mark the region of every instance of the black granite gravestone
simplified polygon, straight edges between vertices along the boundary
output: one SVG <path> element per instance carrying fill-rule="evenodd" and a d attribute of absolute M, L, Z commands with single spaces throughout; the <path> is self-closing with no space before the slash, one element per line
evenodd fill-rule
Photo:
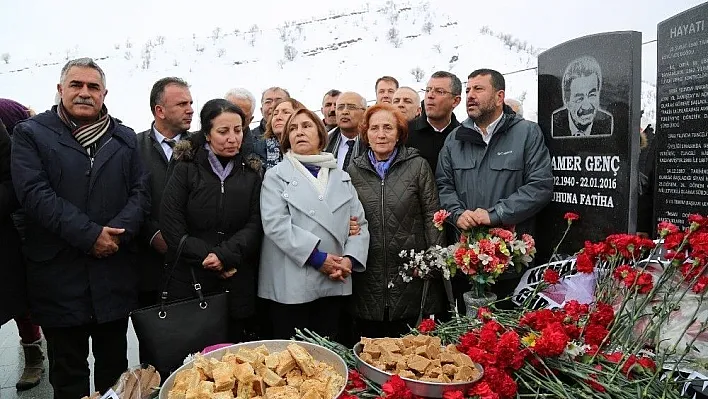
<path fill-rule="evenodd" d="M 668 220 L 684 228 L 687 216 L 692 213 L 707 214 L 708 206 L 708 31 L 705 26 L 708 19 L 708 2 L 663 21 L 658 26 L 657 110 L 656 155 L 656 173 L 654 177 L 654 211 L 655 221 Z"/>
<path fill-rule="evenodd" d="M 544 133 L 552 159 L 554 173 L 554 192 L 552 201 L 537 219 L 537 243 L 540 261 L 547 259 L 562 236 L 566 226 L 563 216 L 567 212 L 576 212 L 582 218 L 573 227 L 559 250 L 559 254 L 572 254 L 582 247 L 585 240 L 598 241 L 613 233 L 635 231 L 638 188 L 638 174 L 637 170 L 639 147 L 641 65 L 641 33 L 628 31 L 598 34 L 575 39 L 550 49 L 538 56 L 539 89 L 538 122 Z"/>

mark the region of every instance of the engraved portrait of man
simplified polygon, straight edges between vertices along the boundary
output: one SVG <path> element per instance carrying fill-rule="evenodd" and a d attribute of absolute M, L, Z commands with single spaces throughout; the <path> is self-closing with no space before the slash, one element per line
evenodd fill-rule
<path fill-rule="evenodd" d="M 571 61 L 565 70 L 562 80 L 562 91 L 564 106 L 554 111 L 552 115 L 551 137 L 557 138 L 598 137 L 613 135 L 613 116 L 608 112 L 600 108 L 600 98 L 602 86 L 602 72 L 599 64 L 596 59 L 590 56 L 582 56 Z"/>

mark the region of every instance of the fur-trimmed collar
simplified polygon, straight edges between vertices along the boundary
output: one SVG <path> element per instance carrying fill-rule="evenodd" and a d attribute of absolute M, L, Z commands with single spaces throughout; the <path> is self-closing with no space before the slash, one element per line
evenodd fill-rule
<path fill-rule="evenodd" d="M 193 162 L 196 154 L 199 149 L 202 148 L 206 141 L 200 133 L 198 133 L 188 139 L 179 141 L 173 148 L 173 158 L 175 161 L 188 162 Z M 262 161 L 256 154 L 248 154 L 243 160 L 246 165 L 255 171 L 260 173 L 262 166 Z"/>

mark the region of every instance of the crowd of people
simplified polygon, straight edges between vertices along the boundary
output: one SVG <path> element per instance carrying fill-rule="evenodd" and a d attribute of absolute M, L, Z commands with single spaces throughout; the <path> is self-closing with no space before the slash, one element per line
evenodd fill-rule
<path fill-rule="evenodd" d="M 181 242 L 182 252 L 168 287 L 170 299 L 193 298 L 195 278 L 205 294 L 229 291 L 229 341 L 292 337 L 296 328 L 306 328 L 349 345 L 359 336 L 378 337 L 400 335 L 422 315 L 449 318 L 449 297 L 462 309 L 461 294 L 469 289 L 464 279 L 455 279 L 451 286 L 433 278 L 425 299 L 420 279 L 404 284 L 399 275 L 401 250 L 422 250 L 455 238 L 456 231 L 478 226 L 515 226 L 519 232 L 534 234 L 534 216 L 551 200 L 553 185 L 551 162 L 540 128 L 505 104 L 505 79 L 498 71 L 480 68 L 469 74 L 464 94 L 459 77 L 442 70 L 429 77 L 422 102 L 417 91 L 386 75 L 375 82 L 376 104 L 369 107 L 363 94 L 332 89 L 323 94 L 320 117 L 278 86 L 264 90 L 260 100 L 261 122 L 249 129 L 258 102 L 245 89 L 229 89 L 224 98 L 207 101 L 199 113 L 200 131 L 190 132 L 194 111 L 188 82 L 169 76 L 154 83 L 149 101 L 154 123 L 138 135 L 107 111 L 106 75 L 91 58 L 71 60 L 61 69 L 56 106 L 33 117 L 28 109 L 12 100 L 0 100 L 0 207 L 1 244 L 5 258 L 1 272 L 6 285 L 0 323 L 15 317 L 26 354 L 22 390 L 37 384 L 43 372 L 42 333 L 47 342 L 50 380 L 56 399 L 77 399 L 89 393 L 89 337 L 95 360 L 95 388 L 103 393 L 127 367 L 127 330 L 130 311 L 157 303 L 165 276 L 165 265 L 174 261 Z M 442 232 L 433 226 L 433 213 L 442 208 L 449 210 L 454 227 Z M 515 288 L 519 276 L 509 272 L 495 288 L 502 299 Z M 452 112 L 464 98 L 468 119 L 460 123 Z M 141 362 L 151 362 L 141 351 Z"/>

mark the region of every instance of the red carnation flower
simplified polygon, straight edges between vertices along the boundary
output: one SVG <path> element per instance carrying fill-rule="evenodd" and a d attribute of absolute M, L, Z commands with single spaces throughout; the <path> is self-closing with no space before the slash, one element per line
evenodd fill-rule
<path fill-rule="evenodd" d="M 703 275 L 699 278 L 692 288 L 692 291 L 697 294 L 701 294 L 705 291 L 708 286 L 708 276 Z"/>
<path fill-rule="evenodd" d="M 684 240 L 684 236 L 683 232 L 672 233 L 667 235 L 664 240 L 664 247 L 668 250 L 674 250 L 678 248 Z"/>
<path fill-rule="evenodd" d="M 514 361 L 515 356 L 518 352 L 520 344 L 520 339 L 516 331 L 511 330 L 505 332 L 500 336 L 496 350 L 496 363 L 498 367 L 503 368 L 511 367 L 511 365 Z"/>
<path fill-rule="evenodd" d="M 660 237 L 665 237 L 669 234 L 677 233 L 679 231 L 678 227 L 674 224 L 670 222 L 666 221 L 660 221 L 657 227 L 657 231 Z"/>
<path fill-rule="evenodd" d="M 439 230 L 443 230 L 443 227 L 445 220 L 452 214 L 446 210 L 440 210 L 436 212 L 435 213 L 433 218 L 434 226 Z"/>
<path fill-rule="evenodd" d="M 534 349 L 537 354 L 542 357 L 553 357 L 560 356 L 564 351 L 569 340 L 569 339 L 560 323 L 553 323 L 542 330 L 541 335 L 535 342 Z"/>
<path fill-rule="evenodd" d="M 592 324 L 597 324 L 606 328 L 611 324 L 614 319 L 614 310 L 611 305 L 600 302 L 596 306 L 595 310 L 590 314 L 589 321 Z"/>
<path fill-rule="evenodd" d="M 576 268 L 578 272 L 583 273 L 589 274 L 593 273 L 594 269 L 594 263 L 592 259 L 588 255 L 583 252 L 578 255 L 576 261 Z"/>
<path fill-rule="evenodd" d="M 670 250 L 665 253 L 664 258 L 664 259 L 669 260 L 676 260 L 680 262 L 686 259 L 686 257 L 685 252 L 677 252 Z"/>
<path fill-rule="evenodd" d="M 708 232 L 698 232 L 693 234 L 689 237 L 688 241 L 692 248 L 693 252 L 693 257 L 697 257 L 696 253 L 703 255 L 708 254 Z"/>
<path fill-rule="evenodd" d="M 636 284 L 638 288 L 638 293 L 642 294 L 646 294 L 650 292 L 653 288 L 653 278 L 651 274 L 645 272 L 641 272 L 637 278 Z"/>
<path fill-rule="evenodd" d="M 558 272 L 552 269 L 549 268 L 544 271 L 543 276 L 544 281 L 548 283 L 549 284 L 554 285 L 559 283 L 560 276 Z"/>
<path fill-rule="evenodd" d="M 414 399 L 416 398 L 405 384 L 401 377 L 397 375 L 393 375 L 387 382 L 382 385 L 382 390 L 384 393 L 386 398 L 391 399 Z"/>
<path fill-rule="evenodd" d="M 594 389 L 599 392 L 605 392 L 605 388 L 597 382 L 597 375 L 593 373 L 590 373 L 588 379 L 584 381 Z M 602 370 L 602 366 L 598 364 L 593 367 L 597 370 L 600 371 Z"/>
<path fill-rule="evenodd" d="M 533 329 L 540 331 L 552 323 L 559 322 L 560 320 L 558 316 L 550 309 L 541 309 L 536 311 L 535 311 L 524 314 L 521 318 L 519 322 L 519 326 L 523 326 L 527 325 Z"/>
<path fill-rule="evenodd" d="M 679 270 L 684 277 L 684 281 L 692 281 L 701 271 L 701 269 L 695 266 L 693 262 L 686 262 L 682 264 Z"/>
<path fill-rule="evenodd" d="M 608 361 L 616 364 L 621 362 L 623 358 L 623 354 L 620 352 L 614 352 L 610 354 L 602 353 L 602 356 Z"/>
<path fill-rule="evenodd" d="M 487 382 L 482 381 L 477 383 L 474 387 L 469 390 L 468 395 L 472 396 L 476 396 L 480 399 L 499 399 L 499 395 L 493 391 Z"/>
<path fill-rule="evenodd" d="M 338 398 L 339 399 L 359 399 L 357 396 L 349 393 L 345 390 Z"/>
<path fill-rule="evenodd" d="M 429 318 L 422 320 L 419 326 L 418 327 L 418 331 L 421 333 L 426 334 L 435 330 L 436 324 L 435 326 L 435 321 L 432 319 Z"/>
<path fill-rule="evenodd" d="M 443 399 L 465 399 L 464 395 L 461 391 L 457 390 L 453 390 L 455 391 L 448 391 L 443 394 Z"/>
<path fill-rule="evenodd" d="M 514 240 L 514 234 L 510 231 L 505 229 L 499 228 L 493 228 L 489 230 L 489 234 L 495 235 L 501 238 L 505 241 L 510 242 Z"/>
<path fill-rule="evenodd" d="M 647 357 L 640 357 L 637 362 L 644 368 L 646 372 L 651 373 L 655 372 L 656 370 L 656 363 L 651 359 Z"/>
<path fill-rule="evenodd" d="M 600 325 L 596 324 L 590 324 L 585 327 L 584 336 L 584 340 L 586 344 L 593 345 L 601 346 L 603 341 L 609 333 L 606 328 Z"/>
<path fill-rule="evenodd" d="M 365 390 L 367 386 L 366 385 L 361 376 L 356 370 L 349 370 L 348 377 L 347 390 L 360 391 Z"/>
<path fill-rule="evenodd" d="M 630 284 L 633 283 L 636 276 L 636 272 L 631 266 L 627 265 L 622 265 L 617 267 L 613 273 L 613 277 L 618 280 L 623 282 L 630 281 Z"/>
<path fill-rule="evenodd" d="M 477 311 L 477 317 L 482 321 L 491 320 L 493 316 L 492 312 L 490 311 L 488 307 L 479 307 Z"/>
<path fill-rule="evenodd" d="M 494 361 L 493 356 L 484 350 L 477 347 L 471 347 L 464 353 L 469 356 L 471 360 L 484 366 Z"/>
<path fill-rule="evenodd" d="M 570 300 L 564 305 L 563 310 L 576 322 L 580 317 L 588 314 L 589 310 L 589 304 L 581 304 L 576 300 Z"/>
<path fill-rule="evenodd" d="M 577 324 L 573 323 L 569 324 L 563 324 L 564 330 L 566 334 L 569 338 L 574 339 L 578 339 L 581 333 L 581 329 Z"/>
<path fill-rule="evenodd" d="M 622 368 L 622 373 L 630 379 L 630 373 L 634 367 L 637 363 L 638 358 L 634 355 L 630 355 L 624 364 Z"/>
<path fill-rule="evenodd" d="M 691 225 L 691 231 L 695 231 L 702 227 L 708 226 L 708 218 L 698 214 L 692 214 L 688 216 L 688 221 Z"/>
<path fill-rule="evenodd" d="M 580 216 L 576 213 L 571 212 L 567 212 L 566 214 L 565 212 L 564 219 L 569 223 L 567 224 L 572 224 L 573 221 L 576 221 L 580 219 Z"/>

